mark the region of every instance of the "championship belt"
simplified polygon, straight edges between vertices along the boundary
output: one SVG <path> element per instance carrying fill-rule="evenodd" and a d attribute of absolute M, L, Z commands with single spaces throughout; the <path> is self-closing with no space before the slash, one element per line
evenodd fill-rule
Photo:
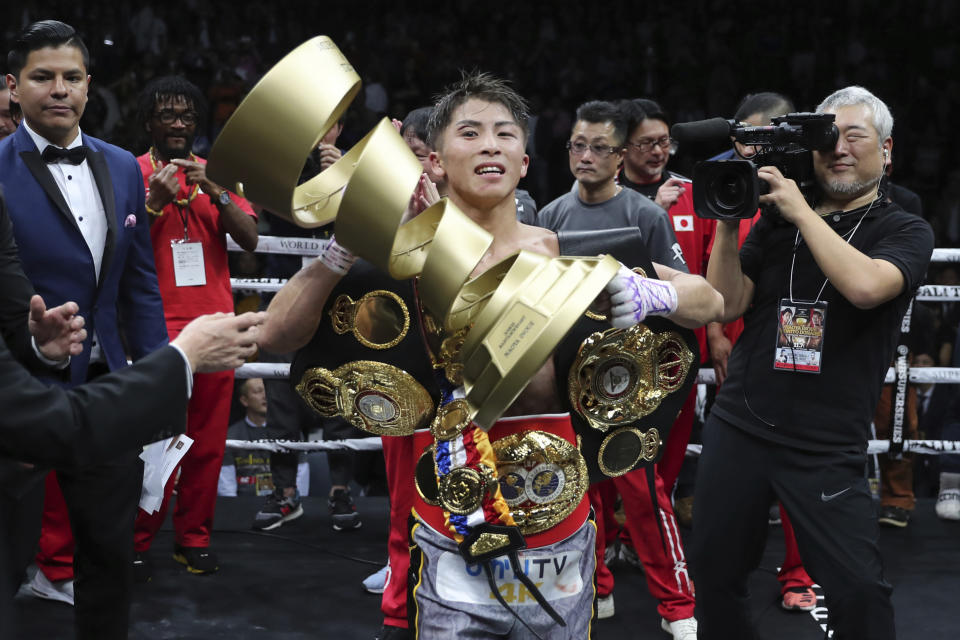
<path fill-rule="evenodd" d="M 353 300 L 349 295 L 343 294 L 336 297 L 329 313 L 334 331 L 339 334 L 351 333 L 361 344 L 369 348 L 379 350 L 388 349 L 398 344 L 406 336 L 410 323 L 409 311 L 401 297 L 392 291 L 382 289 L 367 292 L 358 300 Z"/>
<path fill-rule="evenodd" d="M 593 428 L 606 432 L 612 428 L 631 424 L 655 411 L 663 400 L 682 386 L 690 370 L 693 355 L 678 333 L 671 331 L 656 333 L 641 323 L 626 329 L 610 329 L 592 334 L 584 341 L 569 373 L 568 392 L 571 405 Z"/>
<path fill-rule="evenodd" d="M 570 515 L 580 503 L 589 485 L 588 473 L 585 461 L 576 447 L 557 435 L 542 431 L 526 431 L 501 438 L 493 442 L 501 492 L 511 511 L 511 515 L 524 537 L 536 534 L 556 526 Z"/>
<path fill-rule="evenodd" d="M 341 417 L 357 428 L 376 435 L 387 436 L 405 436 L 426 425 L 433 413 L 433 401 L 426 389 L 409 374 L 399 368 L 379 362 L 362 360 L 345 364 L 333 371 L 318 367 L 308 369 L 295 389 L 312 408 L 324 417 Z"/>
<path fill-rule="evenodd" d="M 499 593 L 492 581 L 491 559 L 505 556 L 530 593 L 559 624 L 565 625 L 561 618 L 519 568 L 517 552 L 529 546 L 544 546 L 569 537 L 589 516 L 590 506 L 585 497 L 589 482 L 586 465 L 575 444 L 575 437 L 568 417 L 555 415 L 503 419 L 494 425 L 487 441 L 487 433 L 475 427 L 453 440 L 437 440 L 421 431 L 414 435 L 414 448 L 423 450 L 415 471 L 417 496 L 421 502 L 415 501 L 415 512 L 424 522 L 458 541 L 461 554 L 468 563 L 480 565 L 488 575 L 494 596 Z M 451 456 L 448 449 L 456 442 L 468 442 L 475 434 L 484 440 L 472 450 L 486 452 L 476 469 L 465 465 L 450 469 L 451 458 L 469 456 L 471 448 L 463 445 Z M 505 516 L 490 508 L 494 502 L 503 503 L 509 511 Z M 496 478 L 491 474 L 488 459 L 496 470 Z M 506 603 L 498 598 L 503 606 L 510 610 Z"/>
<path fill-rule="evenodd" d="M 291 383 L 307 404 L 323 417 L 341 419 L 368 433 L 384 436 L 404 436 L 427 426 L 433 416 L 439 392 L 416 331 L 410 331 L 411 309 L 415 304 L 411 284 L 394 280 L 366 261 L 358 260 L 332 291 L 316 332 L 308 345 L 298 351 L 291 366 Z"/>
<path fill-rule="evenodd" d="M 531 429 L 495 436 L 491 443 L 494 454 L 500 492 L 510 511 L 510 515 L 525 538 L 550 530 L 566 520 L 579 506 L 589 485 L 586 463 L 576 446 L 559 435 L 545 430 Z M 418 495 L 428 506 L 448 508 L 478 507 L 482 492 L 493 490 L 488 477 L 463 476 L 455 485 L 443 486 L 437 482 L 435 444 L 427 444 L 416 465 L 415 484 Z M 419 436 L 415 442 L 422 447 L 426 439 Z M 530 422 L 536 422 L 536 418 L 524 418 Z"/>
<path fill-rule="evenodd" d="M 562 397 L 569 405 L 574 426 L 581 439 L 581 450 L 593 481 L 622 475 L 638 467 L 655 463 L 662 456 L 662 447 L 697 375 L 692 363 L 699 362 L 699 351 L 693 331 L 680 327 L 664 317 L 650 316 L 641 323 L 627 329 L 611 329 L 605 318 L 591 313 L 583 316 L 557 349 L 555 360 Z M 655 272 L 638 228 L 580 232 L 558 232 L 561 253 L 572 251 L 587 253 L 608 252 L 627 266 L 651 275 Z"/>

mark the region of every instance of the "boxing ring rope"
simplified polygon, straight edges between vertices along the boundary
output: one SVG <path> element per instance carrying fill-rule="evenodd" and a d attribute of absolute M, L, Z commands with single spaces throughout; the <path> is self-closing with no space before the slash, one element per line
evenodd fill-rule
<path fill-rule="evenodd" d="M 279 451 L 305 451 L 354 450 L 361 451 L 378 450 L 382 448 L 380 436 L 345 440 L 298 441 L 278 440 L 226 440 L 227 448 Z M 325 239 L 305 238 L 289 238 L 274 236 L 260 236 L 256 252 L 314 257 L 321 254 L 327 243 Z M 906 374 L 910 383 L 960 384 L 960 368 L 940 367 L 907 368 Z M 236 378 L 285 379 L 289 377 L 290 363 L 247 363 L 236 370 Z M 960 441 L 922 440 L 903 440 L 902 451 L 931 455 L 960 453 Z M 233 290 L 265 292 L 276 292 L 286 283 L 287 279 L 271 278 L 230 278 Z M 924 285 L 919 288 L 915 300 L 931 302 L 960 300 L 960 286 L 944 285 Z M 960 262 L 960 249 L 934 249 L 931 262 Z M 885 453 L 890 450 L 891 440 L 869 440 L 867 454 Z M 717 384 L 713 368 L 701 368 L 697 376 L 697 384 Z M 896 382 L 896 370 L 891 366 L 885 377 L 885 385 Z M 228 235 L 227 245 L 228 251 L 244 251 Z M 690 444 L 687 454 L 700 455 L 701 445 Z"/>

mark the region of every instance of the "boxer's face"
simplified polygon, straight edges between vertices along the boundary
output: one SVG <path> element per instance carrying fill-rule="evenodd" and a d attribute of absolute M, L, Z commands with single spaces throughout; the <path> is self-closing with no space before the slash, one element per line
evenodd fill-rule
<path fill-rule="evenodd" d="M 514 119 L 508 108 L 500 103 L 471 98 L 453 112 L 450 123 L 443 131 L 436 150 L 430 156 L 435 174 L 446 180 L 451 197 L 460 199 L 463 203 L 479 208 L 490 208 L 508 197 L 512 199 L 519 180 L 526 175 L 529 159 L 525 152 L 525 136 L 522 128 Z"/>

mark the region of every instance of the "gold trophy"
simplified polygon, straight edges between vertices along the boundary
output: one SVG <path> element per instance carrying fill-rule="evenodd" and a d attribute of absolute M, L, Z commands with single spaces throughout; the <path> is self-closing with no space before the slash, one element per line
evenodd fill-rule
<path fill-rule="evenodd" d="M 404 219 L 407 204 L 423 169 L 389 120 L 384 119 L 331 167 L 303 185 L 295 185 L 306 158 L 346 109 L 359 90 L 359 76 L 332 41 L 320 35 L 297 47 L 270 70 L 242 102 L 217 138 L 206 171 L 213 180 L 304 227 L 316 227 L 336 220 L 337 241 L 399 280 L 418 276 L 422 303 L 448 334 L 467 328 L 461 351 L 467 418 L 488 429 L 512 403 L 566 333 L 615 274 L 619 265 L 613 258 L 549 258 L 524 251 L 493 267 L 496 277 L 470 276 L 492 241 L 490 236 L 448 200 L 442 200 L 409 221 Z"/>

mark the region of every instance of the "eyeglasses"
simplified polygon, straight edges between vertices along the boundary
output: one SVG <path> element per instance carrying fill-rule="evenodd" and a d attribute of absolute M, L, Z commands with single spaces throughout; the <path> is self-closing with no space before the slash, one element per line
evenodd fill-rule
<path fill-rule="evenodd" d="M 169 125 L 175 123 L 178 119 L 186 126 L 191 126 L 197 123 L 198 114 L 193 111 L 178 112 L 171 109 L 165 109 L 158 112 L 154 115 L 161 123 Z"/>
<path fill-rule="evenodd" d="M 646 152 L 652 150 L 655 145 L 663 149 L 667 149 L 676 144 L 675 140 L 667 136 L 665 136 L 658 139 L 642 139 L 638 142 L 628 142 L 628 144 L 637 148 L 641 152 Z"/>
<path fill-rule="evenodd" d="M 622 148 L 609 145 L 588 144 L 581 142 L 577 142 L 567 141 L 565 147 L 570 153 L 576 156 L 583 155 L 589 148 L 592 153 L 600 157 L 606 157 L 619 151 Z"/>

